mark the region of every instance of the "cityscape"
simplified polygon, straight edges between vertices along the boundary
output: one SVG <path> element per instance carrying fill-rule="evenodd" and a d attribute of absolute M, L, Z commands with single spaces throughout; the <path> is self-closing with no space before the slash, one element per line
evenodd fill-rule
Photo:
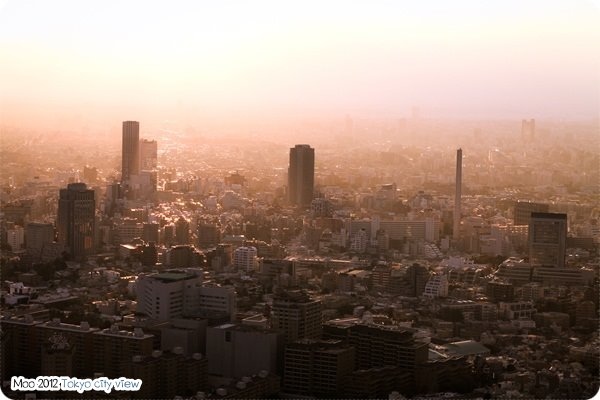
<path fill-rule="evenodd" d="M 181 83 L 187 94 L 153 96 L 150 89 L 124 100 L 117 84 L 99 71 L 88 101 L 78 83 L 88 71 L 59 77 L 42 63 L 38 72 L 47 71 L 49 82 L 70 83 L 58 94 L 20 70 L 16 60 L 0 68 L 8 94 L 0 95 L 0 294 L 0 389 L 7 398 L 167 399 L 358 398 L 393 399 L 590 399 L 600 389 L 600 125 L 598 95 L 597 57 L 582 58 L 572 91 L 557 89 L 564 97 L 502 100 L 492 81 L 487 88 L 500 98 L 485 102 L 475 94 L 480 88 L 464 76 L 464 100 L 415 96 L 391 106 L 396 83 L 382 84 L 372 103 L 355 70 L 347 76 L 338 62 L 325 56 L 353 100 L 342 102 L 318 71 L 302 63 L 306 87 L 279 82 L 286 90 L 273 96 L 270 87 L 230 98 L 216 65 L 199 71 L 224 85 L 223 92 L 201 84 L 203 77 Z M 330 5 L 313 14 L 309 5 L 288 14 L 273 4 L 257 3 L 256 9 L 237 3 L 230 10 L 175 2 L 196 17 L 223 13 L 243 25 L 275 14 L 284 22 L 254 28 L 257 36 L 271 27 L 298 46 L 298 54 L 316 44 L 342 46 L 356 17 L 395 36 L 384 11 L 412 22 L 419 10 L 380 4 L 371 7 Z M 287 24 L 324 29 L 318 22 L 341 13 L 321 42 L 300 41 L 282 26 Z M 12 3 L 0 13 L 0 23 L 34 10 L 33 20 L 44 21 L 42 4 L 27 5 Z M 385 40 L 363 27 L 353 63 Z M 19 60 L 23 53 L 7 51 L 32 45 L 10 41 L 13 24 L 0 29 L 0 47 Z M 144 74 L 160 77 L 160 65 L 117 76 L 150 85 Z M 222 30 L 223 45 L 205 50 L 216 58 L 238 42 Z M 215 97 L 205 109 L 190 92 L 201 86 Z M 141 29 L 164 9 L 140 9 L 146 21 L 132 24 Z M 259 87 L 270 70 L 265 66 L 248 72 Z M 581 30 L 561 27 L 573 37 L 585 34 L 588 20 L 581 16 Z M 89 16 L 90 31 L 79 25 L 87 41 L 94 39 L 96 21 Z M 547 21 L 560 16 L 565 5 L 547 9 Z M 175 25 L 164 24 L 176 32 L 188 17 L 178 11 Z M 73 15 L 84 15 L 77 5 L 64 0 L 55 7 L 73 7 Z M 106 93 L 115 93 L 114 107 L 103 104 Z M 542 25 L 531 27 L 533 33 L 551 35 Z M 498 78 L 510 88 L 510 71 Z M 165 52 L 175 58 L 179 48 L 165 47 Z M 227 69 L 222 75 L 235 81 L 237 75 Z M 123 5 L 124 19 L 135 5 Z M 248 11 L 247 19 L 231 10 Z"/>

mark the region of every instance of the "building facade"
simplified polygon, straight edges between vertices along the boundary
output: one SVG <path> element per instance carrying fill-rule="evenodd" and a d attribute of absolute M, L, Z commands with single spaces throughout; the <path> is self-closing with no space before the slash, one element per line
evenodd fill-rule
<path fill-rule="evenodd" d="M 355 353 L 354 348 L 338 340 L 320 341 L 304 339 L 285 346 L 283 388 L 284 392 L 297 395 L 305 395 L 330 398 L 339 396 L 345 388 L 344 379 L 354 371 L 354 359 Z"/>
<path fill-rule="evenodd" d="M 135 121 L 124 121 L 122 127 L 122 172 L 121 179 L 122 183 L 129 184 L 132 175 L 138 175 L 140 165 L 139 158 L 140 154 L 139 145 L 139 122 Z"/>
<path fill-rule="evenodd" d="M 273 312 L 272 321 L 273 328 L 284 333 L 288 343 L 300 339 L 319 339 L 321 334 L 322 312 L 322 306 L 320 301 L 311 299 L 306 293 L 297 291 L 279 292 L 274 298 L 272 312 Z"/>
<path fill-rule="evenodd" d="M 291 204 L 301 206 L 309 206 L 313 200 L 314 184 L 315 158 L 314 149 L 308 145 L 302 144 L 290 149 L 290 154 L 288 174 L 288 188 L 289 200 Z"/>
<path fill-rule="evenodd" d="M 549 205 L 547 204 L 533 202 L 527 201 L 516 201 L 514 208 L 514 213 L 513 217 L 514 221 L 514 225 L 529 225 L 532 213 L 535 212 L 545 213 L 549 212 Z"/>
<path fill-rule="evenodd" d="M 545 213 L 541 213 L 533 212 L 531 216 L 529 227 L 529 261 L 532 266 L 549 266 L 559 268 L 564 268 L 565 264 L 567 229 L 567 214 Z"/>
<path fill-rule="evenodd" d="M 228 378 L 240 378 L 255 375 L 263 370 L 276 374 L 278 363 L 278 353 L 283 344 L 283 336 L 275 331 L 231 323 L 207 328 L 206 337 L 206 344 L 208 363 L 208 373 Z"/>
<path fill-rule="evenodd" d="M 255 270 L 257 266 L 257 251 L 256 247 L 252 246 L 242 246 L 234 250 L 233 255 L 233 265 L 236 270 L 249 272 Z"/>
<path fill-rule="evenodd" d="M 75 260 L 81 261 L 94 252 L 95 234 L 95 200 L 94 191 L 87 188 L 86 183 L 74 183 L 68 185 L 66 189 L 61 189 L 59 195 L 57 224 L 58 236 L 58 241 L 64 245 Z"/>
<path fill-rule="evenodd" d="M 139 143 L 139 153 L 140 151 L 139 162 L 140 166 L 139 167 L 140 170 L 145 170 L 149 171 L 157 168 L 157 143 L 155 140 L 141 139 Z"/>
<path fill-rule="evenodd" d="M 140 275 L 136 282 L 137 310 L 151 318 L 161 321 L 169 321 L 175 318 L 199 316 L 203 313 L 222 314 L 227 315 L 231 318 L 235 318 L 236 304 L 236 296 L 234 287 L 222 286 L 202 286 L 202 269 L 189 268 L 185 270 L 172 270 L 160 273 L 147 275 Z"/>

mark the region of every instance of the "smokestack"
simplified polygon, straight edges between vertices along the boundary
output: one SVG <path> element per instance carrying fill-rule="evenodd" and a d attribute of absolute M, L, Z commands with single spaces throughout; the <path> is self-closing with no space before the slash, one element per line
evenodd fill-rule
<path fill-rule="evenodd" d="M 462 175 L 462 149 L 459 148 L 457 151 L 456 164 L 456 177 L 455 200 L 454 218 L 453 225 L 453 238 L 458 241 L 459 237 L 460 226 L 461 216 L 461 197 Z"/>

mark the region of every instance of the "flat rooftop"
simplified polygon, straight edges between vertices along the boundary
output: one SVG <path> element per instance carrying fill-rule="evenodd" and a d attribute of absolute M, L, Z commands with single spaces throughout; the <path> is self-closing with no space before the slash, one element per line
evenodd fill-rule
<path fill-rule="evenodd" d="M 163 282 L 173 282 L 190 279 L 195 277 L 195 275 L 187 273 L 181 272 L 163 272 L 165 273 L 160 273 L 153 275 L 150 276 L 154 279 L 155 279 L 159 280 Z"/>

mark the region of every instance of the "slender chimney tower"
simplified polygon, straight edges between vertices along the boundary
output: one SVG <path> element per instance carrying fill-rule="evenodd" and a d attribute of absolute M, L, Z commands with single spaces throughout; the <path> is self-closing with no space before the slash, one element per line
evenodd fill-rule
<path fill-rule="evenodd" d="M 459 148 L 457 151 L 456 164 L 456 177 L 455 200 L 454 216 L 453 225 L 453 237 L 456 241 L 459 239 L 461 215 L 461 197 L 462 175 L 462 149 Z"/>

